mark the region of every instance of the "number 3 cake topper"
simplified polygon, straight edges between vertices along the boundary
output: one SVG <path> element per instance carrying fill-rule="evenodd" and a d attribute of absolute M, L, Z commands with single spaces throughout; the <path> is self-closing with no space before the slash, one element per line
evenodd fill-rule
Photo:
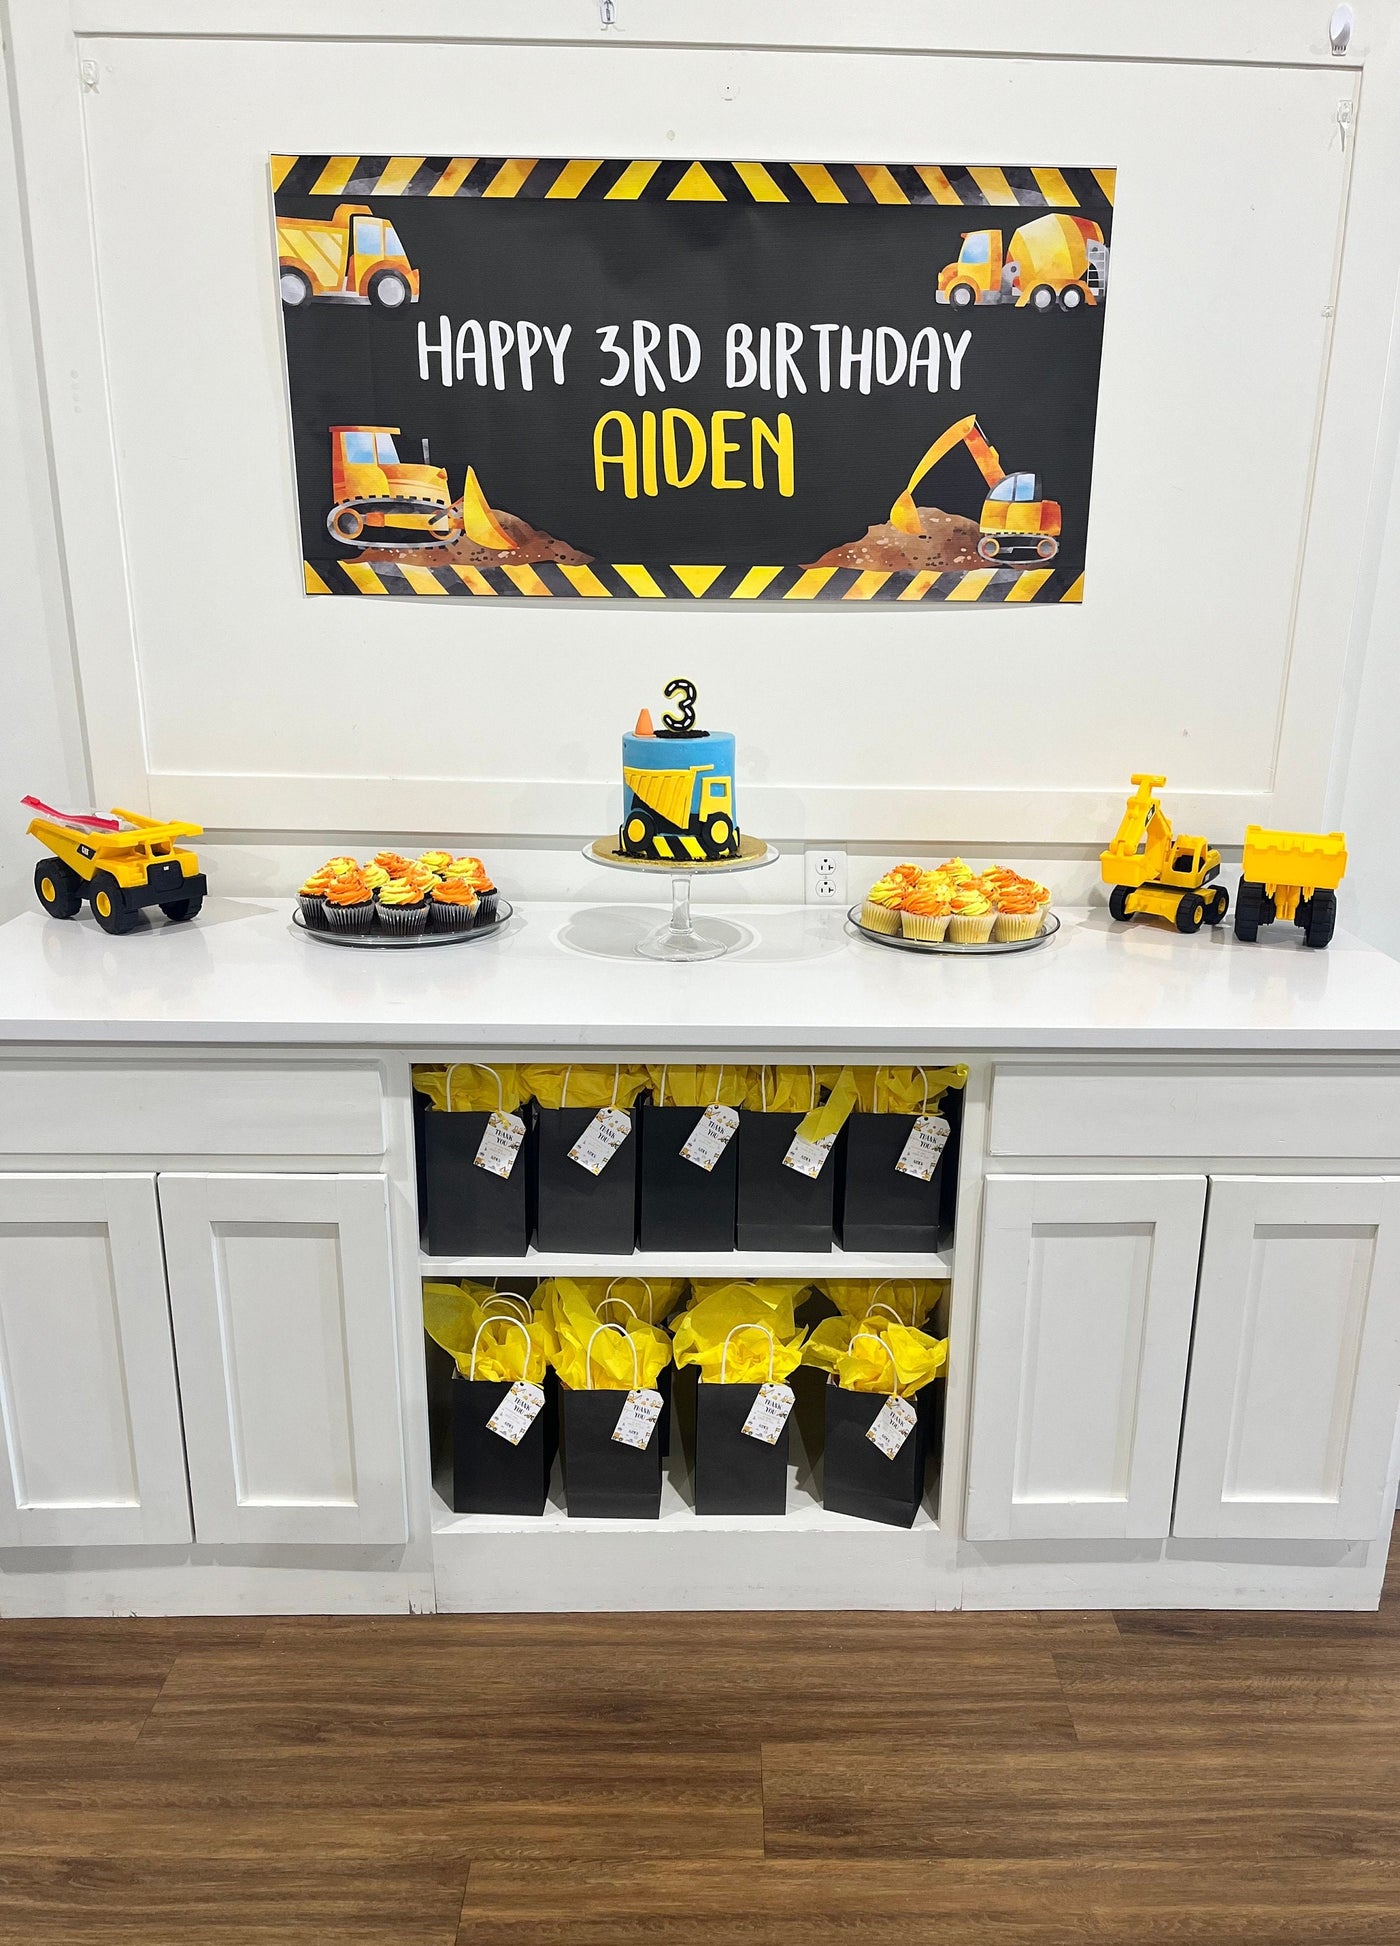
<path fill-rule="evenodd" d="M 694 730 L 696 722 L 695 706 L 697 695 L 696 685 L 688 679 L 678 678 L 670 680 L 662 693 L 667 700 L 677 696 L 681 698 L 679 713 L 665 712 L 662 718 L 663 724 L 672 732 L 684 734 Z"/>

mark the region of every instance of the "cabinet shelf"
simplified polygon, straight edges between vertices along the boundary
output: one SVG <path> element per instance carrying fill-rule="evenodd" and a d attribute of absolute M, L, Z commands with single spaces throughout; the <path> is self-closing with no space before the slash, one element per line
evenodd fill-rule
<path fill-rule="evenodd" d="M 953 1248 L 947 1241 L 937 1252 L 923 1253 L 812 1251 L 637 1252 L 621 1256 L 531 1250 L 524 1256 L 434 1256 L 424 1250 L 419 1257 L 422 1275 L 431 1278 L 485 1278 L 514 1275 L 523 1279 L 558 1275 L 581 1277 L 696 1277 L 840 1279 L 943 1279 L 953 1275 Z"/>

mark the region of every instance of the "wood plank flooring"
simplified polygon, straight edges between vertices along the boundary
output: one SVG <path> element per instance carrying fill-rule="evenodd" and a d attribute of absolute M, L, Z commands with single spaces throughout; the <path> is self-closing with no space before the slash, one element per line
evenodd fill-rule
<path fill-rule="evenodd" d="M 0 1623 L 0 1939 L 7 1946 L 275 1946 L 376 1941 L 396 1946 L 891 1946 L 1148 1946 L 1400 1942 L 1400 1549 L 1379 1615 L 711 1615 Z"/>

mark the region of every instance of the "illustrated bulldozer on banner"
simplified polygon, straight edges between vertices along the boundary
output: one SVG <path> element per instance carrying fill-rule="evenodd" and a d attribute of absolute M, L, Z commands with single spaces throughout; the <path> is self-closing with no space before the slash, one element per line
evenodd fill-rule
<path fill-rule="evenodd" d="M 1005 473 L 998 456 L 972 414 L 950 426 L 925 453 L 891 511 L 890 523 L 901 531 L 915 536 L 922 531 L 913 493 L 924 478 L 959 443 L 965 444 L 989 488 L 981 510 L 977 555 L 988 563 L 1049 563 L 1058 554 L 1062 512 L 1059 503 L 1043 498 L 1039 477 L 1028 471 Z"/>
<path fill-rule="evenodd" d="M 402 462 L 395 441 L 401 429 L 371 426 L 330 427 L 333 503 L 326 522 L 331 537 L 348 546 L 398 550 L 449 543 L 463 535 L 484 547 L 509 551 L 516 543 L 494 517 L 471 466 L 467 470 L 461 500 L 452 501 L 446 470 L 428 461 L 428 441 L 422 441 L 423 463 Z"/>

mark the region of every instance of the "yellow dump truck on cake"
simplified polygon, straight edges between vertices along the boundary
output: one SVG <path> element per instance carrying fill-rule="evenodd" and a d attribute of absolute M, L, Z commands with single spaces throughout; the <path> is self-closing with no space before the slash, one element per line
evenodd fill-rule
<path fill-rule="evenodd" d="M 679 710 L 663 714 L 661 729 L 654 729 L 649 711 L 641 711 L 635 730 L 623 736 L 624 808 L 618 847 L 625 856 L 668 862 L 708 862 L 737 856 L 740 840 L 735 807 L 735 740 L 732 733 L 700 730 L 695 725 L 695 684 L 676 678 L 663 691 L 668 700 L 679 699 Z"/>

